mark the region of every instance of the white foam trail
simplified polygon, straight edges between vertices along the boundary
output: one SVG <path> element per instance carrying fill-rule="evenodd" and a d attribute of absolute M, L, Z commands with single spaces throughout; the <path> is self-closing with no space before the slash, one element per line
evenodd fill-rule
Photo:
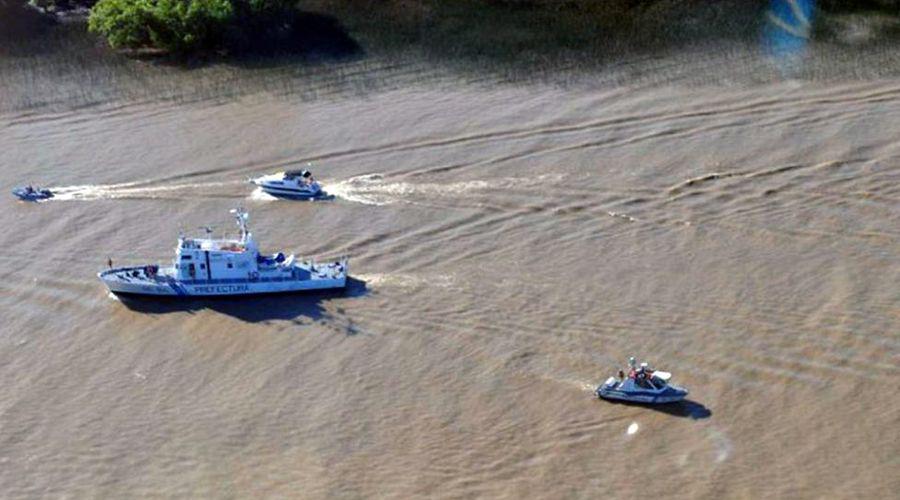
<path fill-rule="evenodd" d="M 630 222 L 637 222 L 637 219 L 626 214 L 618 212 L 608 211 L 607 213 L 610 217 L 621 218 L 629 221 Z"/>
<path fill-rule="evenodd" d="M 588 392 L 594 393 L 596 389 L 596 384 L 594 384 L 590 382 L 582 381 L 578 381 L 580 382 L 576 382 L 577 386 L 582 390 Z"/>
<path fill-rule="evenodd" d="M 247 198 L 254 201 L 277 201 L 279 199 L 265 192 L 261 187 L 256 187 Z"/>
<path fill-rule="evenodd" d="M 716 456 L 715 461 L 719 463 L 723 462 L 730 456 L 732 448 L 732 444 L 725 434 L 715 429 L 710 429 L 709 435 L 716 449 Z"/>
<path fill-rule="evenodd" d="M 427 286 L 435 286 L 445 288 L 451 287 L 453 283 L 453 278 L 448 275 L 426 276 L 419 276 L 404 274 L 354 274 L 354 277 L 360 280 L 365 281 L 367 286 L 377 287 L 382 286 L 390 286 L 404 288 L 409 288 Z"/>
<path fill-rule="evenodd" d="M 436 198 L 443 197 L 452 197 L 457 198 L 486 191 L 520 188 L 531 186 L 539 187 L 541 184 L 562 179 L 562 175 L 544 175 L 526 178 L 504 178 L 489 180 L 475 180 L 450 183 L 429 183 L 385 182 L 382 175 L 377 173 L 358 176 L 325 186 L 325 191 L 335 196 L 350 201 L 370 205 L 384 205 L 401 202 L 408 202 L 414 197 Z"/>
<path fill-rule="evenodd" d="M 199 189 L 212 188 L 233 185 L 242 181 L 230 181 L 226 182 L 215 182 L 136 187 L 140 182 L 100 185 L 89 185 L 59 186 L 48 188 L 55 194 L 51 200 L 68 201 L 86 201 L 110 199 L 137 198 L 156 198 L 159 194 L 183 191 L 195 191 Z"/>
<path fill-rule="evenodd" d="M 49 188 L 54 195 L 53 200 L 62 200 L 103 199 L 105 193 L 110 193 L 120 189 L 126 189 L 139 183 L 137 182 L 101 185 L 84 185 L 62 186 L 55 186 Z"/>
<path fill-rule="evenodd" d="M 382 174 L 367 174 L 358 176 L 323 187 L 326 192 L 337 197 L 353 202 L 369 205 L 384 205 L 395 201 L 379 192 L 382 184 Z"/>

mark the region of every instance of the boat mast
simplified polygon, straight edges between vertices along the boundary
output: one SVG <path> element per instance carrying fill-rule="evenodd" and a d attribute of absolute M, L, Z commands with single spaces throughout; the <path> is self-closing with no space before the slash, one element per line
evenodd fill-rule
<path fill-rule="evenodd" d="M 241 230 L 241 241 L 246 243 L 249 232 L 247 224 L 248 219 L 250 215 L 241 207 L 237 207 L 239 208 L 230 210 L 230 213 L 234 214 L 236 219 L 237 223 Z"/>

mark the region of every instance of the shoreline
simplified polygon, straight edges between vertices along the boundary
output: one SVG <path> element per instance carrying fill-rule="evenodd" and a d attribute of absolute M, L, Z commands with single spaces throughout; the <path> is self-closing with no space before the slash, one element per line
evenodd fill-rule
<path fill-rule="evenodd" d="M 346 36 L 362 48 L 350 58 L 315 52 L 257 57 L 229 57 L 216 53 L 179 63 L 154 50 L 113 51 L 98 37 L 86 32 L 76 15 L 63 14 L 68 21 L 51 26 L 44 36 L 7 47 L 10 54 L 0 57 L 0 113 L 39 109 L 67 109 L 106 103 L 158 100 L 192 101 L 225 99 L 254 94 L 296 95 L 313 100 L 329 96 L 356 95 L 390 87 L 456 80 L 461 83 L 581 85 L 708 84 L 754 84 L 781 79 L 818 80 L 858 80 L 900 76 L 900 20 L 873 14 L 852 14 L 820 18 L 823 27 L 813 33 L 801 58 L 778 60 L 766 53 L 762 16 L 745 25 L 742 35 L 731 32 L 720 37 L 699 32 L 668 42 L 673 34 L 636 44 L 625 41 L 630 34 L 589 39 L 596 27 L 581 23 L 582 32 L 545 43 L 548 32 L 540 25 L 529 25 L 535 14 L 529 11 L 507 20 L 492 39 L 477 37 L 498 18 L 489 16 L 462 32 L 448 31 L 465 12 L 450 10 L 440 13 L 443 25 L 429 20 L 413 40 L 408 32 L 379 24 L 377 15 L 350 17 L 346 12 L 325 10 L 330 1 L 311 2 L 312 14 L 328 21 L 341 19 L 340 31 L 323 35 L 317 42 L 327 49 L 334 36 Z M 561 19 L 557 28 L 573 19 Z"/>

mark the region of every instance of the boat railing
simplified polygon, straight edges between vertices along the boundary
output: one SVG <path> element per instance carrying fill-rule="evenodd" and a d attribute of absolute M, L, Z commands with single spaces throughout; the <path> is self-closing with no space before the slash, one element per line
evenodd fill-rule
<path fill-rule="evenodd" d="M 139 265 L 134 265 L 111 267 L 103 268 L 97 273 L 101 276 L 117 275 L 138 271 L 138 276 L 134 276 L 134 278 L 152 279 L 156 281 L 169 281 L 173 277 L 165 272 L 170 269 L 160 264 L 143 264 Z M 151 275 L 145 271 L 149 268 L 153 268 L 157 271 Z M 133 276 L 127 276 L 130 278 Z"/>
<path fill-rule="evenodd" d="M 322 259 L 311 258 L 307 259 L 300 259 L 299 262 L 309 263 L 311 270 L 315 271 L 317 268 L 324 267 L 330 267 L 338 264 L 346 272 L 349 266 L 349 255 L 341 255 L 341 256 L 332 258 Z"/>
<path fill-rule="evenodd" d="M 349 256 L 345 254 L 335 257 L 324 258 L 318 257 L 314 257 L 306 259 L 300 259 L 301 262 L 307 262 L 328 265 L 336 263 L 339 264 L 346 265 L 349 260 Z"/>

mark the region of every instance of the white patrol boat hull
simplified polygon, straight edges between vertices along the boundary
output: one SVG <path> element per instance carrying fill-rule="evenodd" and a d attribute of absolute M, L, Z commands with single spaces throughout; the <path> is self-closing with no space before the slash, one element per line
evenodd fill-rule
<path fill-rule="evenodd" d="M 188 297 L 199 296 L 229 296 L 297 292 L 312 290 L 340 289 L 346 286 L 348 271 L 348 257 L 343 257 L 335 261 L 316 262 L 311 260 L 296 263 L 293 254 L 286 258 L 282 252 L 268 256 L 259 253 L 257 245 L 247 227 L 248 214 L 241 208 L 232 210 L 241 230 L 241 239 L 190 238 L 179 236 L 172 265 L 162 268 L 156 265 L 114 268 L 98 273 L 99 278 L 111 292 L 118 294 Z"/>
<path fill-rule="evenodd" d="M 122 267 L 101 272 L 96 275 L 110 291 L 117 294 L 192 297 L 235 295 L 253 295 L 267 293 L 283 293 L 300 292 L 308 290 L 327 290 L 347 287 L 347 260 L 342 260 L 337 262 L 317 265 L 312 268 L 296 268 L 293 274 L 285 272 L 283 276 L 258 276 L 247 278 L 179 280 L 170 275 L 171 268 L 158 273 L 147 271 L 156 266 Z"/>
<path fill-rule="evenodd" d="M 227 296 L 298 292 L 316 290 L 340 289 L 346 286 L 346 274 L 333 277 L 318 277 L 314 275 L 308 279 L 278 278 L 205 280 L 179 280 L 166 276 L 147 276 L 144 271 L 144 267 L 114 268 L 97 274 L 111 292 L 116 294 L 189 297 L 196 296 Z"/>

